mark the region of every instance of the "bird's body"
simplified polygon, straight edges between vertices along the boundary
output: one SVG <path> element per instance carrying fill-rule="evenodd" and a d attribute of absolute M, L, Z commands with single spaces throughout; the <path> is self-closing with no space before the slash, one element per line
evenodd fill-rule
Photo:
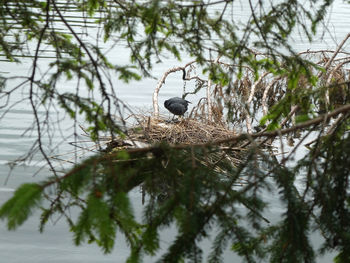
<path fill-rule="evenodd" d="M 181 98 L 177 97 L 173 97 L 165 101 L 164 104 L 165 108 L 175 115 L 184 115 L 188 108 L 188 105 L 190 102 Z"/>

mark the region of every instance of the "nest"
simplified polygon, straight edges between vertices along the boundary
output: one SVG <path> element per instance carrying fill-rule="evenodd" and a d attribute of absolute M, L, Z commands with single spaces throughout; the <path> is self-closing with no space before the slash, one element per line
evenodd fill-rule
<path fill-rule="evenodd" d="M 228 138 L 236 134 L 232 131 L 223 126 L 194 119 L 182 119 L 178 121 L 173 122 L 162 119 L 154 119 L 149 117 L 141 122 L 142 129 L 144 138 L 140 137 L 137 139 L 143 139 L 149 143 L 153 144 L 154 143 L 163 141 L 172 144 L 197 144 Z"/>
<path fill-rule="evenodd" d="M 184 145 L 206 144 L 206 143 L 224 139 L 237 135 L 237 133 L 231 129 L 230 130 L 224 122 L 209 122 L 204 115 L 193 115 L 185 118 L 181 117 L 176 120 L 170 120 L 163 116 L 155 117 L 142 113 L 138 115 L 133 115 L 134 124 L 130 124 L 125 137 L 117 137 L 108 143 L 106 151 L 117 150 L 121 148 L 131 148 L 135 147 L 139 148 L 148 146 L 163 142 L 173 145 L 179 144 Z"/>
<path fill-rule="evenodd" d="M 170 144 L 192 145 L 197 144 L 202 144 L 232 137 L 238 133 L 227 128 L 221 123 L 217 123 L 209 122 L 203 118 L 183 118 L 176 121 L 170 121 L 164 118 L 154 118 L 144 115 L 137 116 L 138 124 L 130 128 L 125 139 L 119 138 L 110 142 L 108 147 L 107 152 L 114 152 L 124 148 L 145 147 L 161 142 L 166 142 Z M 235 147 L 228 147 L 228 145 L 220 145 L 216 151 L 212 151 L 206 155 L 204 159 L 198 156 L 194 157 L 196 161 L 207 167 L 223 175 L 229 174 L 224 163 L 228 163 L 232 166 L 238 166 L 245 157 L 247 148 L 243 145 L 244 141 L 239 143 L 242 147 L 236 144 Z M 161 192 L 162 199 L 171 194 L 172 189 L 167 182 L 158 182 L 158 186 L 163 189 Z M 235 185 L 241 185 L 247 182 L 241 177 Z"/>

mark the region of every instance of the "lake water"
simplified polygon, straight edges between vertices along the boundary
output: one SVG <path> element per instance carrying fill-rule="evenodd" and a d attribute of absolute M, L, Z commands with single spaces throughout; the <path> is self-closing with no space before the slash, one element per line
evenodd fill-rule
<path fill-rule="evenodd" d="M 7 231 L 4 222 L 0 221 L 0 250 L 1 262 L 25 262 L 29 263 L 50 262 L 63 262 L 67 263 L 86 262 L 123 262 L 127 256 L 129 251 L 123 240 L 119 240 L 113 252 L 105 256 L 96 245 L 83 245 L 79 247 L 74 246 L 71 235 L 63 219 L 48 224 L 44 233 L 40 234 L 38 231 L 39 213 L 35 213 L 27 222 L 16 231 Z M 0 203 L 5 202 L 13 193 L 14 189 L 23 183 L 42 180 L 50 173 L 45 169 L 36 174 L 42 163 L 40 156 L 34 156 L 31 163 L 15 168 L 8 179 L 10 168 L 7 163 L 27 153 L 36 138 L 34 134 L 27 133 L 23 136 L 27 128 L 32 124 L 33 118 L 32 111 L 28 103 L 19 103 L 8 112 L 0 121 Z M 340 1 L 335 2 L 328 17 L 326 26 L 327 30 L 320 32 L 312 45 L 302 40 L 297 33 L 295 37 L 295 46 L 297 50 L 335 48 L 336 43 L 340 42 L 349 31 L 350 13 L 350 6 Z M 141 81 L 127 84 L 119 82 L 115 84 L 118 96 L 133 109 L 152 110 L 152 94 L 157 84 L 157 80 L 149 78 Z M 180 96 L 184 90 L 180 72 L 170 75 L 160 93 L 159 102 L 161 110 L 165 99 L 175 96 Z M 0 72 L 8 76 L 13 74 L 26 75 L 30 72 L 30 61 L 24 60 L 22 64 L 13 64 L 6 62 L 0 62 Z M 155 66 L 152 74 L 159 79 L 166 70 L 175 66 L 184 65 L 187 61 L 185 57 L 182 63 L 170 58 Z M 51 142 L 46 135 L 42 141 L 54 145 L 61 145 L 56 153 L 65 153 L 74 150 L 71 145 L 63 141 L 61 136 L 55 136 Z M 115 47 L 113 51 L 109 53 L 109 58 L 116 63 L 128 62 L 127 52 L 120 52 L 122 45 Z M 273 221 L 278 220 L 281 210 L 277 201 L 271 201 L 277 205 L 270 208 L 271 215 L 269 219 Z M 135 211 L 141 211 L 140 193 L 136 191 L 131 194 Z M 66 117 L 62 124 L 62 131 L 64 136 L 69 136 L 72 132 L 69 121 Z M 244 4 L 238 4 L 236 12 L 244 21 L 248 14 Z M 162 244 L 166 246 L 174 233 L 170 229 L 163 237 Z M 12 102 L 18 100 L 26 91 L 24 90 L 11 98 Z M 331 255 L 318 259 L 318 262 L 331 262 Z M 225 262 L 236 262 L 234 257 L 228 253 Z M 313 236 L 314 245 L 319 244 L 320 240 L 318 236 Z M 194 102 L 199 101 L 199 95 L 188 98 Z M 71 84 L 67 83 L 62 89 L 70 89 Z M 153 259 L 146 259 L 145 262 L 153 262 Z M 0 114 L 5 113 L 2 108 Z M 345 48 L 349 47 L 348 43 Z"/>

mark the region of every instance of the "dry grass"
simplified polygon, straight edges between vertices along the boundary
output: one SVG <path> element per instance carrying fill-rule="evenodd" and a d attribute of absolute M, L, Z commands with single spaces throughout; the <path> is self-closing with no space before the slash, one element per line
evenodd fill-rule
<path fill-rule="evenodd" d="M 154 143 L 162 141 L 172 144 L 193 144 L 204 143 L 221 139 L 227 138 L 236 134 L 231 130 L 229 130 L 223 126 L 215 123 L 209 123 L 200 121 L 195 119 L 191 119 L 185 118 L 175 122 L 170 122 L 166 120 L 162 119 L 154 119 L 149 117 L 144 119 L 139 123 L 141 123 L 144 139 L 149 143 Z"/>
<path fill-rule="evenodd" d="M 201 144 L 231 137 L 238 134 L 236 132 L 227 128 L 221 123 L 209 123 L 204 118 L 199 118 L 197 114 L 197 119 L 189 118 L 184 118 L 174 121 L 170 121 L 165 118 L 155 118 L 141 114 L 136 117 L 138 124 L 131 127 L 128 131 L 128 135 L 126 139 L 117 138 L 109 143 L 109 146 L 106 152 L 112 152 L 117 151 L 123 148 L 136 147 L 146 147 L 159 142 L 166 142 L 173 145 L 178 144 L 186 145 Z M 219 150 L 210 154 L 203 160 L 195 158 L 197 162 L 199 162 L 225 175 L 225 171 L 217 164 L 224 160 L 229 162 L 233 165 L 237 165 L 241 162 L 247 147 L 240 147 L 236 144 L 235 147 L 222 145 Z"/>

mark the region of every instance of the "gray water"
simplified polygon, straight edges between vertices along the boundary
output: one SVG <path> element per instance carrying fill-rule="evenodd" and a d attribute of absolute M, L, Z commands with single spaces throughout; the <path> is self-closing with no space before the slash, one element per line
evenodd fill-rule
<path fill-rule="evenodd" d="M 85 244 L 78 247 L 73 244 L 71 235 L 64 220 L 56 220 L 49 223 L 41 235 L 38 230 L 39 220 L 39 210 L 25 224 L 15 231 L 7 231 L 4 221 L 0 222 L 0 262 L 25 262 L 29 263 L 50 262 L 63 262 L 67 263 L 86 262 L 124 262 L 129 252 L 125 243 L 120 237 L 112 254 L 104 255 L 96 245 Z M 10 169 L 8 163 L 25 154 L 30 148 L 35 139 L 35 134 L 27 133 L 23 135 L 33 120 L 32 110 L 27 103 L 19 103 L 8 112 L 0 121 L 0 203 L 4 203 L 21 183 L 44 180 L 50 173 L 45 169 L 36 174 L 43 163 L 40 156 L 35 156 L 32 162 L 14 169 L 8 178 Z M 333 6 L 325 27 L 321 29 L 312 46 L 296 33 L 295 38 L 295 46 L 296 50 L 316 49 L 335 49 L 335 45 L 341 41 L 349 31 L 350 15 L 350 6 L 338 1 Z M 148 78 L 141 81 L 127 84 L 115 81 L 118 97 L 134 109 L 152 110 L 152 94 L 157 84 L 157 79 Z M 161 110 L 164 99 L 181 95 L 183 90 L 182 73 L 179 72 L 171 75 L 167 80 L 159 95 L 159 102 Z M 6 62 L 0 62 L 0 72 L 10 75 L 13 73 L 27 75 L 30 70 L 30 61 L 25 61 L 21 64 L 14 64 Z M 158 80 L 167 69 L 187 63 L 190 59 L 183 58 L 183 63 L 170 58 L 155 66 L 152 73 Z M 121 52 L 124 46 L 120 45 L 115 47 L 108 57 L 114 62 L 123 64 L 128 62 L 127 52 Z M 51 145 L 61 144 L 55 154 L 70 152 L 74 148 L 67 142 L 63 142 L 60 136 L 55 136 Z M 270 207 L 270 221 L 277 221 L 282 210 L 277 200 L 270 200 L 275 205 Z M 136 190 L 130 194 L 134 204 L 134 210 L 139 213 L 142 209 L 140 193 Z M 162 246 L 166 247 L 174 236 L 174 231 L 171 229 L 162 235 Z M 238 4 L 236 10 L 237 14 L 245 20 L 249 14 L 244 4 Z M 72 131 L 68 129 L 70 122 L 67 117 L 62 124 L 62 131 L 65 136 L 71 135 Z M 238 262 L 236 258 L 228 252 L 225 258 L 225 262 Z M 331 262 L 331 254 L 317 260 L 322 263 Z M 315 246 L 320 245 L 320 237 L 316 235 L 312 237 Z M 14 102 L 22 97 L 24 90 L 11 98 Z M 200 99 L 200 95 L 187 98 L 195 102 Z M 61 88 L 69 90 L 71 84 L 67 83 Z M 44 142 L 49 143 L 48 138 L 43 137 Z M 153 262 L 153 259 L 146 259 L 145 262 Z M 204 243 L 203 247 L 208 247 L 208 243 Z M 348 49 L 349 43 L 344 48 Z M 5 111 L 0 110 L 0 115 Z"/>

